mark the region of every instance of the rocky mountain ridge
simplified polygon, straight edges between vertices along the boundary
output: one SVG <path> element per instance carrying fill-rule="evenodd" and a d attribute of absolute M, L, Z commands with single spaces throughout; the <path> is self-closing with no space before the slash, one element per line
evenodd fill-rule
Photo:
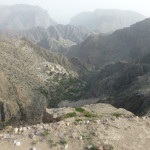
<path fill-rule="evenodd" d="M 150 19 L 146 19 L 143 21 L 139 22 L 135 24 L 130 27 L 118 30 L 111 34 L 107 34 L 93 35 L 87 38 L 85 41 L 78 45 L 72 47 L 68 54 L 69 57 L 77 57 L 79 58 L 85 63 L 100 67 L 104 65 L 122 60 L 129 62 L 136 63 L 140 63 L 141 59 L 145 56 L 149 54 L 149 46 L 150 48 L 149 41 L 149 31 Z"/>
<path fill-rule="evenodd" d="M 7 37 L 12 38 L 16 38 L 20 39 L 25 37 L 26 38 L 34 42 L 40 46 L 52 51 L 57 52 L 63 53 L 63 51 L 67 51 L 67 48 L 72 47 L 70 46 L 78 44 L 80 43 L 86 39 L 92 32 L 89 31 L 80 27 L 71 25 L 63 25 L 60 24 L 56 25 L 52 25 L 47 28 L 40 27 L 36 27 L 26 30 L 0 30 L 0 34 Z"/>

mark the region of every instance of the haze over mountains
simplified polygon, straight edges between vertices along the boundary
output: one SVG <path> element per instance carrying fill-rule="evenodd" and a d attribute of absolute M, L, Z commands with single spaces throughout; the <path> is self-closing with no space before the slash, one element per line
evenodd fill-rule
<path fill-rule="evenodd" d="M 47 28 L 48 26 L 56 24 L 55 21 L 52 20 L 48 14 L 49 13 L 45 10 L 37 6 L 34 6 L 22 4 L 17 4 L 19 5 L 5 6 L 0 6 L 0 29 L 12 29 L 16 30 L 21 29 L 27 29 L 32 28 L 37 26 L 41 26 Z"/>
<path fill-rule="evenodd" d="M 26 5 L 17 5 L 13 6 L 0 7 L 2 14 L 0 18 L 0 34 L 3 35 L 0 39 L 0 99 L 0 121 L 9 121 L 13 119 L 29 121 L 33 118 L 37 121 L 41 121 L 43 113 L 46 107 L 58 107 L 60 102 L 67 100 L 74 101 L 91 98 L 91 103 L 93 98 L 98 98 L 99 102 L 110 103 L 116 106 L 125 108 L 139 115 L 149 115 L 150 111 L 150 94 L 149 90 L 150 56 L 150 19 L 143 20 L 144 16 L 134 12 L 117 10 L 96 10 L 95 13 L 87 13 L 81 17 L 80 24 L 89 28 L 89 30 L 81 26 L 56 24 L 49 16 L 46 11 L 40 8 Z M 65 55 L 53 53 L 57 52 L 65 54 Z M 103 35 L 101 32 L 107 33 Z M 134 26 L 130 24 L 135 23 Z M 144 21 L 138 22 L 136 22 L 142 20 Z"/>
<path fill-rule="evenodd" d="M 135 23 L 144 19 L 145 17 L 142 15 L 136 12 L 123 10 L 106 10 L 98 9 L 93 12 L 83 12 L 75 16 L 71 19 L 70 24 L 79 25 L 80 25 L 89 29 L 93 31 L 101 32 L 102 33 L 106 33 L 114 31 L 122 28 L 127 27 Z"/>
<path fill-rule="evenodd" d="M 0 9 L 1 14 L 0 19 L 0 30 L 1 28 L 0 34 L 10 37 L 20 38 L 25 37 L 33 41 L 43 47 L 52 51 L 63 53 L 67 51 L 67 49 L 73 45 L 78 44 L 85 40 L 90 34 L 102 32 L 105 33 L 111 32 L 117 29 L 119 29 L 132 24 L 145 18 L 144 16 L 135 12 L 118 10 L 97 10 L 92 13 L 83 13 L 75 17 L 71 20 L 71 24 L 76 24 L 74 25 L 65 25 L 57 24 L 49 16 L 47 11 L 37 6 L 35 6 L 20 4 L 22 5 L 5 6 L 1 6 Z M 81 26 L 75 26 L 79 24 Z"/>

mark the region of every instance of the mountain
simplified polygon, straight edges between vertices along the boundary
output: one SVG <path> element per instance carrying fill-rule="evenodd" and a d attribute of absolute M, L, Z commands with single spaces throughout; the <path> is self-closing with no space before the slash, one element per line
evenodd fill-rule
<path fill-rule="evenodd" d="M 47 29 L 48 35 L 48 37 L 46 38 L 44 38 L 37 44 L 47 49 L 51 50 L 55 52 L 59 52 L 62 53 L 66 52 L 68 48 L 72 46 L 80 43 L 86 39 L 90 34 L 90 33 L 92 33 L 87 30 L 77 26 L 69 25 L 65 25 L 57 24 L 59 25 L 51 26 Z"/>
<path fill-rule="evenodd" d="M 45 107 L 56 107 L 58 103 L 62 100 L 74 100 L 80 97 L 83 91 L 85 91 L 86 85 L 79 77 L 78 73 L 74 71 L 75 67 L 65 56 L 58 54 L 53 53 L 46 50 L 25 39 L 19 40 L 17 39 L 0 37 L 0 99 L 0 122 L 6 121 L 21 120 L 31 122 L 33 123 L 34 121 L 38 122 L 42 119 L 43 111 Z"/>
<path fill-rule="evenodd" d="M 149 82 L 150 68 L 150 64 L 144 64 L 146 63 L 138 64 L 129 63 L 121 61 L 114 64 L 110 64 L 105 67 L 98 73 L 94 76 L 92 76 L 92 81 L 90 85 L 90 88 L 88 92 L 87 97 L 99 97 L 99 102 L 108 103 L 109 103 L 119 108 L 123 108 L 133 112 L 134 114 L 139 115 L 150 115 L 150 96 L 149 89 L 150 87 Z"/>
<path fill-rule="evenodd" d="M 86 29 L 78 26 L 70 25 L 64 25 L 58 24 L 54 26 L 50 26 L 48 29 L 48 32 L 51 37 L 58 40 L 60 39 L 60 37 L 64 39 L 67 39 L 75 43 L 81 43 L 81 41 L 85 40 L 89 35 L 92 32 L 90 32 Z"/>
<path fill-rule="evenodd" d="M 10 30 L 6 29 L 4 30 L 0 30 L 0 34 L 6 36 L 6 37 L 17 38 L 19 39 L 24 37 L 36 43 L 40 46 L 52 51 L 62 53 L 68 50 L 66 49 L 70 47 L 73 45 L 79 44 L 80 43 L 86 39 L 91 33 L 91 32 L 87 30 L 77 26 L 71 25 L 63 25 L 59 24 L 57 25 L 52 25 L 47 28 L 47 29 L 43 27 L 36 27 L 26 30 Z"/>
<path fill-rule="evenodd" d="M 150 23 L 150 19 L 144 19 L 146 20 L 137 23 L 129 27 L 122 29 L 118 30 L 115 32 L 111 34 L 103 35 L 102 34 L 98 35 L 93 35 L 87 38 L 85 41 L 78 45 L 72 47 L 68 54 L 69 57 L 77 57 L 87 64 L 90 64 L 99 67 L 110 63 L 119 61 L 120 60 L 124 60 L 128 62 L 137 63 L 146 55 L 150 53 L 150 41 L 149 43 L 150 35 L 150 29 L 149 31 Z"/>
<path fill-rule="evenodd" d="M 0 29 L 15 29 L 13 30 L 22 29 L 27 29 L 32 28 L 38 26 L 46 27 L 47 28 L 48 26 L 56 24 L 49 16 L 47 11 L 37 6 L 34 6 L 22 4 L 16 4 L 18 5 L 6 6 L 0 6 Z"/>
<path fill-rule="evenodd" d="M 133 112 L 138 115 L 150 115 L 150 97 L 149 90 L 150 60 L 150 19 L 145 19 L 145 20 L 137 23 L 129 27 L 115 31 L 114 33 L 105 35 L 93 35 L 88 38 L 83 42 L 77 46 L 73 46 L 68 54 L 69 58 L 76 57 L 82 62 L 95 67 L 95 70 L 89 74 L 87 81 L 89 84 L 89 90 L 87 90 L 86 98 L 92 97 L 96 97 L 100 98 L 100 102 L 110 103 L 118 107 L 122 107 Z"/>
<path fill-rule="evenodd" d="M 142 15 L 136 12 L 124 10 L 108 10 L 98 9 L 93 12 L 83 12 L 75 16 L 71 19 L 70 24 L 79 25 L 80 25 L 89 29 L 93 31 L 93 30 L 97 32 L 104 33 L 106 33 L 114 31 L 122 28 L 127 27 L 135 23 L 144 19 L 145 17 Z"/>

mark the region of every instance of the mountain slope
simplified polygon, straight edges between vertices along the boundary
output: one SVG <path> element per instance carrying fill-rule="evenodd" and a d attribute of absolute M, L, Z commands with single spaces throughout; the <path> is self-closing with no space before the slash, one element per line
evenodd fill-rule
<path fill-rule="evenodd" d="M 146 19 L 146 20 L 139 22 L 135 24 L 130 27 L 119 30 L 118 30 L 112 34 L 108 35 L 99 35 L 91 36 L 79 45 L 72 47 L 71 51 L 68 54 L 69 57 L 77 57 L 84 61 L 83 62 L 97 66 L 101 67 L 100 66 L 121 60 L 124 60 L 129 62 L 133 62 L 135 63 L 140 62 L 140 59 L 144 56 L 150 53 L 150 35 L 150 29 L 149 31 L 150 23 L 150 19 Z"/>
<path fill-rule="evenodd" d="M 142 15 L 132 11 L 118 10 L 104 10 L 98 9 L 93 12 L 84 12 L 79 14 L 71 19 L 70 24 L 79 25 L 86 27 L 89 29 L 103 33 L 106 33 L 114 31 L 122 28 L 127 27 L 135 23 L 144 19 L 145 17 Z"/>
<path fill-rule="evenodd" d="M 61 36 L 63 39 L 67 39 L 75 43 L 79 43 L 84 40 L 89 36 L 90 32 L 86 29 L 78 26 L 70 25 L 65 25 L 57 24 L 59 25 L 51 26 L 48 28 L 48 32 L 52 38 L 56 39 L 58 40 Z"/>
<path fill-rule="evenodd" d="M 87 93 L 86 98 L 93 97 L 99 97 L 101 102 L 107 103 L 111 103 L 117 107 L 122 107 L 135 113 L 136 114 L 141 115 L 150 114 L 150 97 L 149 90 L 150 60 L 150 18 L 145 20 L 137 23 L 128 28 L 122 29 L 117 31 L 112 34 L 108 35 L 101 35 L 91 36 L 86 40 L 82 43 L 76 46 L 72 47 L 72 51 L 70 51 L 68 55 L 71 57 L 76 57 L 83 62 L 94 66 L 95 70 L 89 74 L 89 78 L 88 80 L 90 87 Z"/>
<path fill-rule="evenodd" d="M 125 108 L 126 109 L 133 112 L 134 114 L 139 115 L 150 115 L 150 96 L 149 89 L 150 87 L 149 82 L 150 68 L 150 64 L 144 64 L 146 63 L 139 64 L 135 64 L 124 62 L 119 62 L 117 63 L 108 65 L 102 69 L 99 73 L 92 77 L 92 81 L 88 92 L 87 97 L 99 97 L 100 101 L 98 102 L 110 103 L 117 107 Z"/>
<path fill-rule="evenodd" d="M 20 40 L 15 39 L 11 39 L 0 37 L 0 98 L 0 121 L 4 121 L 6 122 L 14 119 L 28 121 L 40 121 L 42 118 L 43 111 L 45 107 L 56 106 L 59 101 L 66 99 L 68 95 L 70 99 L 77 97 L 82 93 L 82 89 L 84 89 L 84 85 L 82 85 L 82 81 L 78 80 L 78 73 L 73 71 L 74 66 L 70 63 L 68 59 L 62 55 L 51 53 L 24 39 Z M 78 90 L 77 93 L 70 94 L 74 89 Z M 65 88 L 63 93 L 59 93 L 59 90 Z M 74 82 L 75 79 L 75 83 L 80 83 L 75 86 Z M 66 81 L 70 81 L 67 85 Z M 56 101 L 53 100 L 56 99 Z"/>
<path fill-rule="evenodd" d="M 22 4 L 16 4 L 18 5 L 6 6 L 1 6 L 0 9 L 0 29 L 27 29 L 32 28 L 38 26 L 49 27 L 47 26 L 52 25 L 56 23 L 49 17 L 48 12 L 41 8 L 37 6 L 34 6 Z"/>

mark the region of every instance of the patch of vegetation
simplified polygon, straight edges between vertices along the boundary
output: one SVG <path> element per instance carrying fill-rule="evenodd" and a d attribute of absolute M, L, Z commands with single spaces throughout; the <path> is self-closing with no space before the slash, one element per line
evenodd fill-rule
<path fill-rule="evenodd" d="M 76 113 L 74 112 L 70 113 L 68 113 L 62 116 L 61 118 L 62 120 L 65 119 L 69 118 L 76 117 Z"/>
<path fill-rule="evenodd" d="M 90 136 L 86 135 L 82 135 L 83 140 L 90 140 L 92 138 Z"/>
<path fill-rule="evenodd" d="M 76 108 L 74 109 L 78 112 L 82 112 L 81 113 L 85 112 L 85 109 L 84 109 L 80 107 L 81 108 Z"/>
<path fill-rule="evenodd" d="M 77 125 L 78 125 L 80 121 L 83 121 L 83 119 L 75 119 L 75 120 L 74 124 Z"/>
<path fill-rule="evenodd" d="M 45 89 L 40 89 L 41 94 L 45 95 L 43 96 L 48 96 L 48 91 Z"/>
<path fill-rule="evenodd" d="M 53 147 L 57 146 L 57 143 L 52 140 L 48 140 L 49 144 L 50 142 L 51 147 Z"/>
<path fill-rule="evenodd" d="M 49 131 L 50 130 L 46 130 L 42 133 L 44 137 L 45 136 L 48 136 L 50 134 Z"/>
<path fill-rule="evenodd" d="M 80 108 L 75 108 L 75 109 L 77 112 L 84 113 L 82 114 L 86 117 L 90 117 L 88 118 L 92 117 L 96 117 L 96 114 L 90 113 L 92 112 L 87 111 L 83 108 L 79 107 Z"/>
<path fill-rule="evenodd" d="M 60 144 L 63 145 L 67 144 L 67 141 L 65 139 L 61 139 L 63 140 L 60 140 Z"/>
<path fill-rule="evenodd" d="M 83 119 L 80 119 L 78 118 L 74 120 L 77 122 L 83 121 Z"/>
<path fill-rule="evenodd" d="M 57 83 L 55 87 L 55 91 L 51 92 L 51 96 L 50 96 L 51 98 L 49 102 L 49 107 L 57 107 L 57 104 L 62 101 L 65 100 L 70 100 L 74 101 L 78 100 L 83 96 L 87 89 L 87 85 L 84 81 L 74 77 L 68 77 L 70 78 L 65 78 L 55 81 Z"/>
<path fill-rule="evenodd" d="M 83 113 L 85 117 L 90 117 L 88 118 L 94 117 L 98 116 L 97 115 L 87 111 L 84 111 Z"/>
<path fill-rule="evenodd" d="M 113 113 L 112 116 L 115 116 L 117 118 L 121 116 L 123 114 L 117 113 Z"/>
<path fill-rule="evenodd" d="M 51 71 L 48 75 L 51 76 L 56 72 Z"/>
<path fill-rule="evenodd" d="M 6 122 L 7 123 L 3 122 L 1 122 L 0 125 L 0 130 L 1 130 L 8 126 L 10 124 Z"/>

